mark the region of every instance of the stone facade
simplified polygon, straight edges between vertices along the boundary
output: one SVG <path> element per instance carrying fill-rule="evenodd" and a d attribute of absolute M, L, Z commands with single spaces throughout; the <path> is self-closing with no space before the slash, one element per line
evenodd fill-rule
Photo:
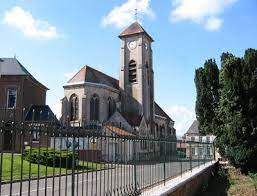
<path fill-rule="evenodd" d="M 86 83 L 82 85 L 68 85 L 64 86 L 64 91 L 65 97 L 62 101 L 62 114 L 63 118 L 66 117 L 65 123 L 69 119 L 70 109 L 71 108 L 66 106 L 69 105 L 69 101 L 72 95 L 74 95 L 78 96 L 78 112 L 79 110 L 78 119 L 75 121 L 70 123 L 73 123 L 82 125 L 90 123 L 90 98 L 94 95 L 98 95 L 99 99 L 100 108 L 99 117 L 99 122 L 103 122 L 108 120 L 108 101 L 109 99 L 113 100 L 117 103 L 119 100 L 119 91 L 115 89 L 112 88 L 91 83 Z"/>

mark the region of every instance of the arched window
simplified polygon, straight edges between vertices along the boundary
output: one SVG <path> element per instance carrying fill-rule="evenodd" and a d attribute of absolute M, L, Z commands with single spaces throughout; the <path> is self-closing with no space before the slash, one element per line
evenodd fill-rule
<path fill-rule="evenodd" d="M 116 110 L 116 104 L 114 99 L 113 101 L 113 99 L 109 97 L 108 100 L 108 117 L 112 117 L 111 116 Z"/>
<path fill-rule="evenodd" d="M 129 63 L 129 82 L 132 83 L 136 82 L 137 80 L 137 66 L 135 61 L 133 60 L 132 59 Z"/>
<path fill-rule="evenodd" d="M 90 120 L 95 121 L 99 121 L 99 99 L 98 95 L 94 94 L 90 100 Z"/>
<path fill-rule="evenodd" d="M 78 106 L 78 99 L 77 95 L 73 94 L 70 98 L 70 120 L 73 121 L 78 120 L 78 115 L 79 111 Z"/>
<path fill-rule="evenodd" d="M 110 97 L 108 99 L 108 116 L 109 118 L 112 114 L 112 101 Z"/>

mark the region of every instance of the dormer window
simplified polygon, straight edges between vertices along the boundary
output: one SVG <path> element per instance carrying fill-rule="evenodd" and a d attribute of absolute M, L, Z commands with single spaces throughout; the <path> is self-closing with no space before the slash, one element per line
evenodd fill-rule
<path fill-rule="evenodd" d="M 132 59 L 129 63 L 129 81 L 130 83 L 134 83 L 137 82 L 137 66 L 135 61 L 133 60 Z"/>

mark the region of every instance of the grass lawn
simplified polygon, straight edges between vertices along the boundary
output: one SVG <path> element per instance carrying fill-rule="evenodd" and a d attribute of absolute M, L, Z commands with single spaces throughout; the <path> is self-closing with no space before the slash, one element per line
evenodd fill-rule
<path fill-rule="evenodd" d="M 3 154 L 2 178 L 2 182 L 6 182 L 10 181 L 11 177 L 11 154 Z M 106 168 L 103 164 L 99 164 L 91 162 L 86 162 L 80 161 L 79 165 L 76 169 L 75 172 L 80 172 L 84 170 L 85 172 L 90 171 L 94 171 L 101 170 Z M 15 154 L 13 158 L 13 180 L 20 180 L 21 178 L 21 155 L 19 155 Z M 47 176 L 53 176 L 54 172 L 56 174 L 54 175 L 64 174 L 66 173 L 66 169 L 57 167 L 58 168 L 49 167 L 48 165 L 47 170 Z M 22 179 L 28 179 L 29 177 L 29 170 L 30 164 L 27 160 L 23 160 L 23 175 Z M 31 164 L 31 178 L 37 178 L 38 174 L 38 165 L 36 164 Z M 44 165 L 40 165 L 39 170 L 39 176 L 42 177 L 46 176 L 46 166 Z M 71 173 L 71 169 L 67 170 L 67 173 Z"/>
<path fill-rule="evenodd" d="M 199 196 L 256 196 L 257 194 L 256 186 L 257 180 L 256 178 L 241 174 L 239 170 L 238 170 L 233 167 L 230 167 L 225 169 L 223 168 L 220 169 L 217 175 L 213 177 L 209 183 L 209 184 L 204 186 L 202 192 L 197 195 Z"/>

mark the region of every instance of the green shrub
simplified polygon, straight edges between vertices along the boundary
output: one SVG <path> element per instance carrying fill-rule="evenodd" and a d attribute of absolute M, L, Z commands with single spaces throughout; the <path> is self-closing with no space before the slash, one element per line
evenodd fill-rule
<path fill-rule="evenodd" d="M 29 149 L 31 148 L 27 148 L 24 150 L 24 154 L 23 158 L 29 162 L 38 164 L 45 165 L 53 167 L 59 167 L 70 168 L 72 167 L 72 163 L 73 155 L 75 160 L 78 160 L 78 155 L 76 152 L 75 155 L 72 151 L 64 150 L 55 150 L 52 148 L 43 148 L 37 149 L 39 148 L 35 148 Z"/>

